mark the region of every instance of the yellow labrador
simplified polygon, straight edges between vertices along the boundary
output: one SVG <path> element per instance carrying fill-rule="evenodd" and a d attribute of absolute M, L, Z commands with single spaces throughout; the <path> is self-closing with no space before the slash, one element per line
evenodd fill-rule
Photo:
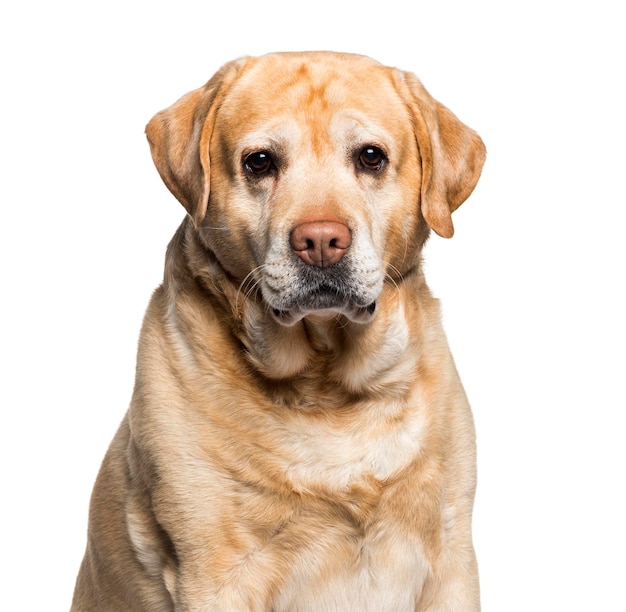
<path fill-rule="evenodd" d="M 87 549 L 77 580 L 72 610 L 219 611 L 478 611 L 479 589 L 470 522 L 475 488 L 475 441 L 472 415 L 441 328 L 438 304 L 425 285 L 419 254 L 431 229 L 443 237 L 453 236 L 451 213 L 473 192 L 486 155 L 481 139 L 427 92 L 415 76 L 356 55 L 316 52 L 275 54 L 240 59 L 224 66 L 205 86 L 190 93 L 152 119 L 146 128 L 153 158 L 162 179 L 189 213 L 168 246 L 164 281 L 149 304 L 139 344 L 136 384 L 130 408 L 103 462 L 92 496 Z"/>

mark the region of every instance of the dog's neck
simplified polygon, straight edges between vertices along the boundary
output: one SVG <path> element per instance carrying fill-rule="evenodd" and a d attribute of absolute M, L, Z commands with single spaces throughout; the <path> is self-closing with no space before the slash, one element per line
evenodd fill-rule
<path fill-rule="evenodd" d="M 437 301 L 432 298 L 419 268 L 403 278 L 397 278 L 384 285 L 373 320 L 364 324 L 352 322 L 342 315 L 325 312 L 310 314 L 289 328 L 280 324 L 257 292 L 242 293 L 241 282 L 229 275 L 195 235 L 189 224 L 183 224 L 173 239 L 168 252 L 164 285 L 171 313 L 178 309 L 178 318 L 193 310 L 181 307 L 183 300 L 192 299 L 199 313 L 214 310 L 207 324 L 235 338 L 239 347 L 238 353 L 273 390 L 293 390 L 295 395 L 314 395 L 300 391 L 316 386 L 318 395 L 325 387 L 342 388 L 346 394 L 356 397 L 383 393 L 387 396 L 404 393 L 416 375 L 417 363 L 424 348 L 416 338 L 424 339 L 424 333 L 414 333 L 434 325 L 439 326 Z M 202 351 L 202 345 L 194 339 L 192 352 Z"/>

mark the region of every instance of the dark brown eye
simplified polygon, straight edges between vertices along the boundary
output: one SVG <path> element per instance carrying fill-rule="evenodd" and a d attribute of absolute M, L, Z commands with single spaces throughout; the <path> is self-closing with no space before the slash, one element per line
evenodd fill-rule
<path fill-rule="evenodd" d="M 256 176 L 261 176 L 267 174 L 275 168 L 275 165 L 272 156 L 266 151 L 258 151 L 250 154 L 245 157 L 243 164 L 246 171 Z"/>
<path fill-rule="evenodd" d="M 362 149 L 357 160 L 362 168 L 375 172 L 381 171 L 384 167 L 387 161 L 385 153 L 379 148 L 375 146 L 369 145 Z"/>

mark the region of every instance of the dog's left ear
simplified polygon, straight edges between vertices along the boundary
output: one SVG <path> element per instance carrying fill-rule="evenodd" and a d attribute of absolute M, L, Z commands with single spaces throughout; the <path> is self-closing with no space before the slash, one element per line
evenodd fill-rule
<path fill-rule="evenodd" d="M 210 190 L 209 145 L 216 109 L 228 86 L 236 77 L 245 58 L 225 64 L 209 81 L 206 85 L 185 95 L 170 107 L 156 114 L 146 126 L 146 133 L 155 165 L 167 187 L 183 205 L 197 227 L 202 221 L 206 213 Z"/>
<path fill-rule="evenodd" d="M 401 72 L 397 81 L 399 89 L 413 116 L 414 128 L 422 166 L 421 205 L 422 215 L 429 226 L 439 235 L 446 238 L 452 237 L 454 230 L 451 215 L 470 195 L 477 183 L 486 157 L 486 149 L 478 134 L 465 125 L 448 109 L 433 98 L 413 74 Z"/>

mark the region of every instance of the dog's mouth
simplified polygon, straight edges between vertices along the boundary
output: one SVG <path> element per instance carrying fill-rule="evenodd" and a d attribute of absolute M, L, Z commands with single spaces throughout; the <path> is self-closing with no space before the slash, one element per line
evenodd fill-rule
<path fill-rule="evenodd" d="M 363 274 L 364 264 L 356 271 L 348 259 L 344 258 L 338 263 L 325 268 L 310 266 L 300 266 L 294 275 L 283 275 L 283 267 L 277 267 L 278 272 L 274 273 L 272 268 L 265 267 L 265 275 L 260 287 L 263 298 L 277 322 L 285 326 L 291 326 L 307 316 L 333 317 L 341 314 L 351 322 L 363 324 L 370 322 L 375 316 L 378 298 L 382 289 L 381 276 L 377 273 Z M 370 266 L 371 270 L 377 272 L 377 266 Z"/>
<path fill-rule="evenodd" d="M 361 306 L 349 304 L 338 307 L 314 308 L 298 306 L 288 310 L 280 310 L 273 307 L 272 312 L 276 320 L 281 324 L 285 326 L 292 326 L 306 316 L 313 313 L 322 314 L 341 314 L 345 316 L 352 322 L 364 324 L 372 320 L 375 314 L 376 308 L 376 301 L 375 301 L 366 306 Z"/>
<path fill-rule="evenodd" d="M 268 301 L 272 307 L 272 312 L 277 321 L 283 325 L 290 326 L 306 316 L 311 314 L 326 315 L 340 314 L 357 323 L 367 323 L 374 317 L 376 309 L 376 300 L 369 302 L 364 296 L 358 295 L 334 283 L 321 283 L 309 288 L 305 291 L 295 292 L 288 299 L 275 301 L 271 304 L 272 300 Z"/>

